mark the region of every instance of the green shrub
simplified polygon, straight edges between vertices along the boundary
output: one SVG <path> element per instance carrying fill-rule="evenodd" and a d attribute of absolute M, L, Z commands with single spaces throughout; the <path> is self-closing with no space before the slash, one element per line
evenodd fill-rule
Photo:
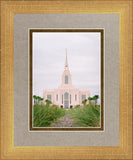
<path fill-rule="evenodd" d="M 34 127 L 47 127 L 51 125 L 51 123 L 52 123 L 58 119 L 59 118 L 65 115 L 65 110 L 63 109 L 58 108 L 58 106 L 54 105 L 34 105 L 33 115 L 34 123 L 33 122 Z"/>
<path fill-rule="evenodd" d="M 79 108 L 80 106 L 81 105 L 76 105 L 75 108 Z"/>
<path fill-rule="evenodd" d="M 100 126 L 100 108 L 99 106 L 91 105 L 86 105 L 86 106 L 73 109 L 70 111 L 69 112 L 74 119 L 76 124 L 78 125 L 76 126 L 85 127 L 96 127 Z"/>

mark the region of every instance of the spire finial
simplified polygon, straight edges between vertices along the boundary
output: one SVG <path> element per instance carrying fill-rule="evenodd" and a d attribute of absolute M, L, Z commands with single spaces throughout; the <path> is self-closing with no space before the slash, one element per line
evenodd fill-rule
<path fill-rule="evenodd" d="M 68 65 L 67 58 L 67 47 L 66 50 L 66 57 L 65 68 L 68 69 Z"/>

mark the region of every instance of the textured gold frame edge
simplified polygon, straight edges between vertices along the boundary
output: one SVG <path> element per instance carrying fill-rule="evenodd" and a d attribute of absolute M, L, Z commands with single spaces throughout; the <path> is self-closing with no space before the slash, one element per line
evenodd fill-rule
<path fill-rule="evenodd" d="M 103 131 L 104 129 L 104 102 L 103 104 L 104 96 L 104 63 L 103 65 L 104 57 L 104 29 L 29 29 L 29 52 L 30 56 L 29 60 L 30 76 L 29 80 L 30 79 L 29 85 L 30 87 L 29 92 L 30 90 L 30 100 L 29 107 L 30 105 L 29 114 L 29 129 L 30 131 L 34 131 L 53 130 L 60 131 L 64 130 L 69 131 L 69 130 L 74 131 Z M 32 51 L 33 45 L 33 33 L 37 32 L 44 32 L 42 33 L 51 32 L 53 33 L 58 32 L 63 32 L 67 33 L 74 32 L 94 32 L 99 32 L 101 37 L 100 40 L 101 46 L 100 44 L 101 51 L 100 55 L 101 59 L 101 71 L 100 69 L 101 75 L 101 82 L 100 86 L 101 92 L 101 112 L 100 116 L 101 118 L 101 122 L 100 127 L 96 128 L 88 127 L 90 128 L 85 127 L 81 128 L 78 127 L 74 128 L 61 128 L 53 127 L 55 128 L 49 127 L 33 127 L 33 112 L 32 95 L 33 97 L 32 92 L 33 88 L 32 84 L 33 70 L 32 72 L 33 64 L 32 60 L 33 54 L 33 49 Z"/>
<path fill-rule="evenodd" d="M 133 26 L 132 15 L 133 1 L 131 0 L 94 0 L 86 1 L 88 0 L 83 0 L 71 1 L 67 0 L 61 1 L 39 1 L 22 1 L 10 1 L 2 0 L 1 3 L 1 92 L 1 122 L 0 126 L 1 130 L 0 151 L 0 158 L 3 159 L 68 159 L 132 159 L 132 107 L 132 62 L 133 58 L 132 53 L 132 30 Z M 14 147 L 13 142 L 13 133 L 14 135 L 13 126 L 13 87 L 13 22 L 13 17 L 14 13 L 68 13 L 119 13 L 120 15 L 120 75 L 120 130 L 120 147 Z"/>

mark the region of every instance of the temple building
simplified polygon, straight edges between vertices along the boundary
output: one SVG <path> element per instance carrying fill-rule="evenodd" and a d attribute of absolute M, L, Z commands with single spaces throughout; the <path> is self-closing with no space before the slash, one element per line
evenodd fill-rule
<path fill-rule="evenodd" d="M 60 86 L 56 89 L 45 89 L 43 93 L 44 103 L 46 99 L 49 99 L 52 103 L 53 104 L 57 105 L 62 108 L 69 109 L 69 108 L 73 108 L 77 105 L 82 105 L 82 101 L 87 98 L 90 97 L 90 91 L 87 89 L 79 89 L 74 87 L 72 83 L 72 77 L 69 69 L 67 57 L 67 49 L 66 51 L 66 55 L 65 66 L 64 71 L 62 75 L 62 81 Z"/>

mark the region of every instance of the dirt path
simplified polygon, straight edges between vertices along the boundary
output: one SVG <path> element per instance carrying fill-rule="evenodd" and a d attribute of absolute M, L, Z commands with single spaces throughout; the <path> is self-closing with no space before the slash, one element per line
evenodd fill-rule
<path fill-rule="evenodd" d="M 58 121 L 52 124 L 51 127 L 74 127 L 74 120 L 72 119 L 70 114 L 68 113 L 66 113 L 66 115 L 58 120 Z"/>

